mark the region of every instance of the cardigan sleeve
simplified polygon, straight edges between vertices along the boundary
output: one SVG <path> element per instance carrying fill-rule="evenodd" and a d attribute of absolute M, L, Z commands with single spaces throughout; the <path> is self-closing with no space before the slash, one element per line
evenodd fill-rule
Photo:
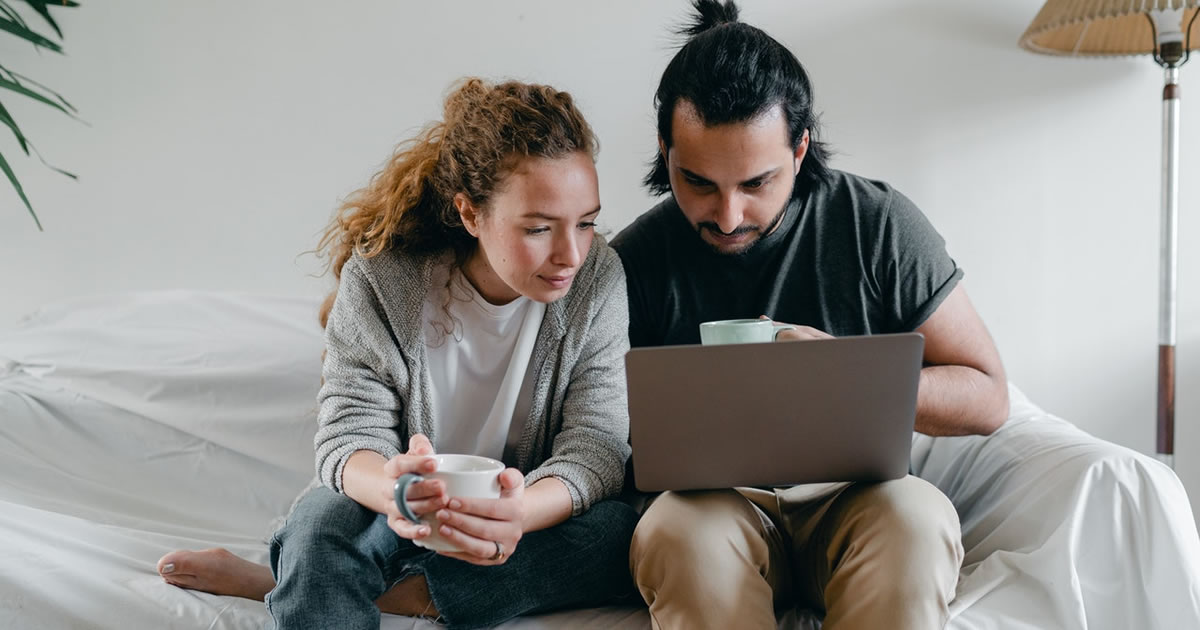
<path fill-rule="evenodd" d="M 323 383 L 318 395 L 318 428 L 314 438 L 317 473 L 323 485 L 342 493 L 342 475 L 346 461 L 355 452 L 361 450 L 374 451 L 389 459 L 400 453 L 398 431 L 403 401 L 393 385 L 394 381 L 386 372 L 381 350 L 394 347 L 378 297 L 362 271 L 359 260 L 353 257 L 343 269 L 335 302 L 326 327 L 326 352 L 323 364 Z"/>
<path fill-rule="evenodd" d="M 615 253 L 606 247 L 593 279 L 595 308 L 588 313 L 590 319 L 585 322 L 569 322 L 570 326 L 587 325 L 585 337 L 577 360 L 571 369 L 562 410 L 562 427 L 553 440 L 551 457 L 527 475 L 527 484 L 549 476 L 557 477 L 568 487 L 573 503 L 573 515 L 580 515 L 593 504 L 620 492 L 624 482 L 625 463 L 631 453 L 628 438 L 629 427 L 624 362 L 629 347 L 628 328 L 629 321 L 624 271 Z"/>

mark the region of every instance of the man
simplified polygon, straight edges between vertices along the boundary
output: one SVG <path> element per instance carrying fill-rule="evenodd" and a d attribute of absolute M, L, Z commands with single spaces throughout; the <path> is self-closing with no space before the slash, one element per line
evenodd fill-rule
<path fill-rule="evenodd" d="M 695 0 L 696 21 L 683 32 L 691 37 L 665 69 L 657 92 L 659 155 L 645 182 L 653 192 L 672 195 L 620 233 L 613 242 L 625 265 L 629 289 L 632 346 L 696 343 L 701 321 L 763 316 L 800 327 L 777 335 L 783 341 L 916 330 L 925 336 L 924 367 L 920 378 L 916 430 L 933 435 L 989 434 L 1007 418 L 1006 376 L 993 342 L 960 283 L 962 273 L 946 253 L 944 242 L 913 203 L 888 185 L 828 168 L 814 117 L 809 79 L 795 56 L 761 30 L 739 22 L 733 1 Z M 824 614 L 824 629 L 939 629 L 946 623 L 963 555 L 958 518 L 949 500 L 930 484 L 911 476 L 887 483 L 806 485 L 773 491 L 749 489 L 659 495 L 641 518 L 631 549 L 631 569 L 657 628 L 776 628 L 775 611 L 798 605 Z"/>

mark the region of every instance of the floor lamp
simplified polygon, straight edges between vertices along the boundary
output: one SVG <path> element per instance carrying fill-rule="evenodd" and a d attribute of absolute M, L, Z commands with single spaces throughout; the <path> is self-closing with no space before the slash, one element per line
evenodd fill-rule
<path fill-rule="evenodd" d="M 1200 44 L 1199 0 L 1048 0 L 1020 39 L 1021 47 L 1034 52 L 1055 55 L 1084 56 L 1149 55 L 1164 69 L 1165 81 L 1163 92 L 1162 184 L 1159 290 L 1157 421 L 1157 457 L 1170 466 L 1174 465 L 1175 351 L 1176 338 L 1177 242 L 1179 103 L 1178 68 L 1186 62 L 1190 51 Z"/>

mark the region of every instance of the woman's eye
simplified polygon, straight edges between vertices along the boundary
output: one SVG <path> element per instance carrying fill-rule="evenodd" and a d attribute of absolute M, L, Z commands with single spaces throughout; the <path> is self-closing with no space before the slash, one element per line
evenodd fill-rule
<path fill-rule="evenodd" d="M 544 233 L 549 231 L 549 228 L 542 226 L 544 227 L 527 228 L 525 232 L 529 235 L 535 235 Z"/>

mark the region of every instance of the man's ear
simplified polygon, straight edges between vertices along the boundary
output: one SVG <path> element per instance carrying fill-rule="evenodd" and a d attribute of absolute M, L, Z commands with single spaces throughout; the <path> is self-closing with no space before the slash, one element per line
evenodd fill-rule
<path fill-rule="evenodd" d="M 660 153 L 661 159 L 663 160 L 664 166 L 666 166 L 667 160 L 668 151 L 664 141 L 661 135 L 658 138 L 658 145 Z"/>
<path fill-rule="evenodd" d="M 795 151 L 794 158 L 794 172 L 793 177 L 798 176 L 801 165 L 807 153 L 810 142 L 810 137 L 809 130 L 805 129 Z"/>
<path fill-rule="evenodd" d="M 478 238 L 478 232 L 479 212 L 463 192 L 454 194 L 453 203 L 460 216 L 461 221 L 468 232 L 474 237 Z"/>

